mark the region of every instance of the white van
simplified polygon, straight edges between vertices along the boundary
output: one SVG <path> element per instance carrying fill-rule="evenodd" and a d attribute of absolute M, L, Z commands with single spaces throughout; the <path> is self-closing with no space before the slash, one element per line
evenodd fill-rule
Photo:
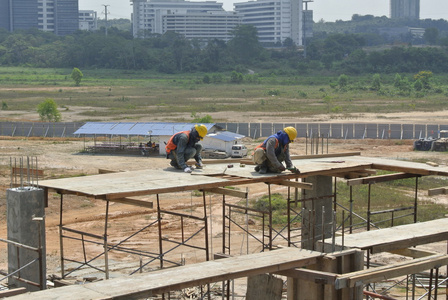
<path fill-rule="evenodd" d="M 236 144 L 232 146 L 231 157 L 240 157 L 242 158 L 247 155 L 248 150 L 246 146 L 241 144 Z"/>

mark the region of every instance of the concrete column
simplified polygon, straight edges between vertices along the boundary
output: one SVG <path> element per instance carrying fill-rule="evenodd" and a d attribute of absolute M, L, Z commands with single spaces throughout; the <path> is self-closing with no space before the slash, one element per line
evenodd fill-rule
<path fill-rule="evenodd" d="M 313 249 L 313 244 L 318 240 L 322 240 L 322 211 L 325 210 L 324 219 L 324 234 L 325 238 L 331 237 L 332 230 L 333 204 L 331 195 L 333 194 L 333 184 L 331 176 L 325 176 L 319 175 L 306 178 L 306 182 L 313 184 L 313 190 L 304 190 L 305 192 L 304 199 L 323 197 L 318 199 L 303 202 L 303 208 L 302 229 L 301 246 L 303 249 L 314 250 L 320 250 L 318 249 Z"/>
<path fill-rule="evenodd" d="M 262 274 L 248 277 L 248 281 L 246 295 L 246 300 L 281 300 L 282 296 L 283 280 L 272 275 L 268 274 Z"/>
<path fill-rule="evenodd" d="M 38 248 L 40 244 L 42 248 L 42 262 L 37 261 L 25 268 L 15 275 L 30 281 L 43 285 L 42 289 L 46 288 L 46 272 L 45 229 L 45 224 L 44 217 L 45 211 L 44 190 L 31 187 L 8 189 L 6 193 L 7 201 L 7 240 L 28 246 Z M 8 273 L 14 272 L 21 267 L 39 257 L 38 252 L 8 244 Z M 40 289 L 30 284 L 22 282 L 10 277 L 8 281 L 9 286 L 18 287 L 25 287 L 29 291 L 35 291 Z M 33 217 L 42 218 L 42 221 L 34 221 Z"/>

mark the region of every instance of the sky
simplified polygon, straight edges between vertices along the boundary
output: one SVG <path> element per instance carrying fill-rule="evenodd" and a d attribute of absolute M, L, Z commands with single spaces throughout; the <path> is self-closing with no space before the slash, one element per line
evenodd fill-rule
<path fill-rule="evenodd" d="M 308 9 L 314 11 L 314 21 L 316 22 L 322 19 L 329 22 L 337 20 L 350 20 L 353 14 L 366 15 L 368 14 L 376 16 L 385 16 L 389 17 L 389 0 L 316 0 L 308 3 Z M 107 5 L 108 19 L 123 18 L 130 19 L 132 8 L 130 0 L 79 0 L 79 9 L 84 10 L 96 10 L 99 18 L 105 19 L 105 5 Z M 442 19 L 448 20 L 448 0 L 420 0 L 420 18 Z M 238 2 L 245 2 L 248 0 L 215 0 L 219 3 L 223 3 L 224 10 L 233 11 L 233 3 Z"/>

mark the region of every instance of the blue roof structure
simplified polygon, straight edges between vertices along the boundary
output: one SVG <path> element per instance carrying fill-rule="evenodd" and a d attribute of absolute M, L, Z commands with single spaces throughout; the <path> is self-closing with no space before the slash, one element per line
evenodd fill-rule
<path fill-rule="evenodd" d="M 88 122 L 74 132 L 74 135 L 113 135 L 120 136 L 118 135 L 127 136 L 131 135 L 140 136 L 169 136 L 180 131 L 190 130 L 196 123 L 175 123 L 153 122 Z M 205 123 L 204 125 L 207 127 L 208 131 L 216 125 L 213 123 Z"/>

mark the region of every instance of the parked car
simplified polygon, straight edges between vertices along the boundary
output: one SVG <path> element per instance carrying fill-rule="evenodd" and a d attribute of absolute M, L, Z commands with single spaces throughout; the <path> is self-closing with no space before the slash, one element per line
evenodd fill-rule
<path fill-rule="evenodd" d="M 246 146 L 241 144 L 236 144 L 232 146 L 231 156 L 232 158 L 237 157 L 241 157 L 241 158 L 247 155 L 248 150 Z"/>

